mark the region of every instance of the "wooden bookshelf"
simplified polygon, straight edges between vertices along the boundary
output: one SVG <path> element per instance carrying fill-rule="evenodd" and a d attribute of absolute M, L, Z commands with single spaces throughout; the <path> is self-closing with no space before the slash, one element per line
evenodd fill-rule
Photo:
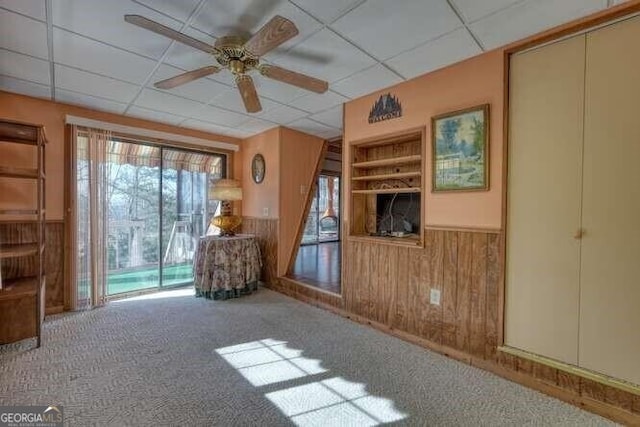
<path fill-rule="evenodd" d="M 0 177 L 13 178 L 33 179 L 37 179 L 40 175 L 37 168 L 18 168 L 12 167 L 0 166 Z"/>
<path fill-rule="evenodd" d="M 45 198 L 45 152 L 46 138 L 43 126 L 11 121 L 0 120 L 0 144 L 10 143 L 33 146 L 20 149 L 32 151 L 33 167 L 17 167 L 7 164 L 0 166 L 0 180 L 9 179 L 25 179 L 34 181 L 35 203 L 31 206 L 4 209 L 0 209 L 0 220 L 19 223 L 24 222 L 37 222 L 37 233 L 27 241 L 20 235 L 0 236 L 0 345 L 36 336 L 37 347 L 41 346 L 41 326 L 44 316 L 45 266 Z"/>
<path fill-rule="evenodd" d="M 0 244 L 0 259 L 38 255 L 38 243 L 26 243 L 24 244 Z"/>

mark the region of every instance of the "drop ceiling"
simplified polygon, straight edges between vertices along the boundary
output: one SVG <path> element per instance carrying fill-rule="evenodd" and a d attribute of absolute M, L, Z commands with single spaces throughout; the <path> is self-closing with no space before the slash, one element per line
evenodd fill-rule
<path fill-rule="evenodd" d="M 325 138 L 338 137 L 342 132 L 342 103 L 448 65 L 621 2 L 611 0 L 179 0 L 0 0 L 0 90 L 80 105 L 99 110 L 242 138 L 282 125 Z M 261 59 L 265 61 L 329 81 L 329 91 L 320 95 L 258 76 L 254 79 L 264 109 L 255 115 L 246 113 L 230 73 L 223 72 L 167 91 L 155 89 L 152 83 L 186 71 L 213 64 L 213 58 L 202 52 L 123 22 L 124 14 L 139 14 L 208 43 L 214 43 L 217 37 L 235 32 L 254 33 L 274 15 L 279 14 L 293 21 L 299 29 L 298 35 Z"/>

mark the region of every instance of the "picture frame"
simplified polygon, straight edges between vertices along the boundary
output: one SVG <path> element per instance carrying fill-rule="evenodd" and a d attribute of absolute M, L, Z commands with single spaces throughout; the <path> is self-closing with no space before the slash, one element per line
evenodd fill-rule
<path fill-rule="evenodd" d="M 435 116 L 431 118 L 432 161 L 432 192 L 487 191 L 489 187 L 489 162 L 490 104 L 480 105 Z"/>

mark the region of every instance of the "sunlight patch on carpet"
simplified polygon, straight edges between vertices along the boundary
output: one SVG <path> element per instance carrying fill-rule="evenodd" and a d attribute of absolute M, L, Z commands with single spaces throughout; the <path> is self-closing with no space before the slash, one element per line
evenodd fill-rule
<path fill-rule="evenodd" d="M 265 397 L 298 426 L 352 425 L 373 426 L 405 419 L 409 416 L 397 410 L 392 400 L 370 395 L 366 390 L 366 384 L 349 381 L 341 377 L 335 377 L 266 393 Z M 255 387 L 270 385 L 312 376 L 328 372 L 322 365 L 322 361 L 301 356 L 304 351 L 288 347 L 287 342 L 270 339 L 265 339 L 216 349 L 215 352 L 224 359 Z"/>

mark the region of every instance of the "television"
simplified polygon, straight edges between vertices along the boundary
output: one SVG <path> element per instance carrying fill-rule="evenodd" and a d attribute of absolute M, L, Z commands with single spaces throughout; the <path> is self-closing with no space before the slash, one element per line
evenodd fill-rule
<path fill-rule="evenodd" d="M 378 194 L 376 202 L 376 234 L 382 236 L 391 235 L 391 233 L 395 233 L 420 234 L 421 198 L 419 193 L 392 193 L 390 194 Z"/>

